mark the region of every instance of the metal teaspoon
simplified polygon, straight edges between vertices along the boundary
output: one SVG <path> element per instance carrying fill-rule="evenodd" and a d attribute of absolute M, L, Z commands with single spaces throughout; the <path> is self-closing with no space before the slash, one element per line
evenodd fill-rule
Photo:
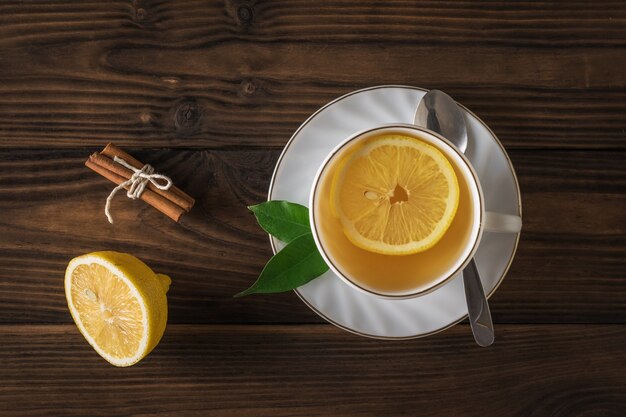
<path fill-rule="evenodd" d="M 451 97 L 439 90 L 430 90 L 422 99 L 418 105 L 414 121 L 415 125 L 421 126 L 438 133 L 453 143 L 463 154 L 467 148 L 468 140 L 467 129 L 464 117 L 459 107 Z M 491 345 L 494 341 L 494 330 L 489 307 L 480 278 L 478 270 L 473 257 L 463 272 L 463 280 L 470 323 L 475 340 L 478 345 L 485 347 Z"/>

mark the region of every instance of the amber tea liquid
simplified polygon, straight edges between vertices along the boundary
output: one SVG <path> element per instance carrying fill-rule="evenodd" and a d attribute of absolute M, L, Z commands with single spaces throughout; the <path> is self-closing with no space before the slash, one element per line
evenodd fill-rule
<path fill-rule="evenodd" d="M 468 241 L 471 237 L 476 208 L 471 197 L 470 188 L 464 175 L 457 162 L 453 160 L 436 143 L 426 142 L 437 147 L 447 158 L 455 170 L 460 190 L 460 199 L 458 208 L 452 224 L 438 243 L 426 251 L 410 255 L 383 255 L 360 248 L 351 243 L 344 233 L 340 221 L 331 211 L 331 184 L 342 156 L 357 151 L 356 147 L 361 147 L 385 134 L 354 140 L 343 147 L 328 163 L 320 176 L 313 206 L 316 229 L 323 252 L 336 269 L 353 283 L 365 290 L 375 293 L 389 295 L 425 292 L 434 286 L 444 277 L 451 276 L 445 272 L 467 252 Z M 418 134 L 410 135 L 421 140 Z"/>

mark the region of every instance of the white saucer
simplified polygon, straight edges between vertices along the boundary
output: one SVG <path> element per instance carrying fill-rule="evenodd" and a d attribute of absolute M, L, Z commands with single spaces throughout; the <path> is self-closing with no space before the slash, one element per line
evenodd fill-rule
<path fill-rule="evenodd" d="M 289 201 L 307 205 L 314 176 L 325 157 L 337 144 L 358 131 L 389 123 L 412 123 L 417 105 L 427 90 L 404 86 L 377 86 L 349 93 L 325 105 L 301 125 L 286 145 L 277 163 L 270 186 L 268 199 Z M 322 276 L 297 289 L 296 293 L 317 314 L 338 327 L 362 336 L 386 339 L 405 339 L 427 336 L 443 330 L 463 320 L 467 315 L 464 289 L 460 273 L 447 284 L 428 294 L 408 300 L 396 300 L 384 299 L 352 289 L 330 270 Z M 512 165 L 502 145 L 490 129 L 472 113 L 463 107 L 468 127 L 469 145 L 466 153 L 478 175 L 483 189 L 487 211 L 521 215 L 521 200 L 518 182 Z M 513 259 L 519 239 L 519 234 L 503 234 L 485 233 L 475 257 L 485 291 L 489 296 L 494 293 L 506 274 Z M 283 245 L 278 240 L 270 239 L 274 252 Z"/>

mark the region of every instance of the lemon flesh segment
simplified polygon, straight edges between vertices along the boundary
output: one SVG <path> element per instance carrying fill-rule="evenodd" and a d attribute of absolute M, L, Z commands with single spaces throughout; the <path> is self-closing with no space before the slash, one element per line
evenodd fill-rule
<path fill-rule="evenodd" d="M 95 264 L 78 265 L 74 272 L 74 278 L 72 284 L 72 298 L 75 308 L 79 313 L 81 322 L 85 330 L 99 347 L 109 355 L 117 360 L 133 357 L 138 350 L 145 333 L 143 322 L 144 315 L 136 296 L 132 293 L 128 285 L 110 271 L 101 265 Z"/>
<path fill-rule="evenodd" d="M 153 273 L 151 269 L 136 258 L 130 255 L 113 252 L 97 252 L 73 259 L 68 266 L 65 279 L 66 295 L 71 314 L 84 337 L 101 356 L 112 364 L 118 366 L 128 366 L 137 362 L 147 355 L 156 345 L 164 332 L 167 318 L 167 302 L 165 294 L 171 281 L 167 276 Z"/>
<path fill-rule="evenodd" d="M 347 161 L 340 161 L 333 180 L 332 205 L 342 225 L 344 232 L 351 242 L 363 249 L 377 253 L 391 255 L 406 255 L 421 252 L 435 245 L 443 236 L 454 219 L 459 201 L 459 185 L 454 169 L 448 160 L 437 148 L 413 137 L 401 135 L 386 135 L 369 141 L 361 149 L 346 156 Z"/>

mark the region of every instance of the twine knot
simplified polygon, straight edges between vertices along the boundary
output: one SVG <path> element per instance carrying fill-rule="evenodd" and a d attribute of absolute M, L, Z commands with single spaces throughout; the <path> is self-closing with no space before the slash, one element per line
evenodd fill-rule
<path fill-rule="evenodd" d="M 139 198 L 144 191 L 149 182 L 157 188 L 161 190 L 167 190 L 173 185 L 172 181 L 169 177 L 159 174 L 154 173 L 154 169 L 151 165 L 145 164 L 140 170 L 127 163 L 123 158 L 116 156 L 112 159 L 133 172 L 131 178 L 115 187 L 107 198 L 105 206 L 105 213 L 109 222 L 113 225 L 113 219 L 110 213 L 110 208 L 112 200 L 116 193 L 122 189 L 128 187 L 127 193 L 127 197 L 133 200 Z"/>

